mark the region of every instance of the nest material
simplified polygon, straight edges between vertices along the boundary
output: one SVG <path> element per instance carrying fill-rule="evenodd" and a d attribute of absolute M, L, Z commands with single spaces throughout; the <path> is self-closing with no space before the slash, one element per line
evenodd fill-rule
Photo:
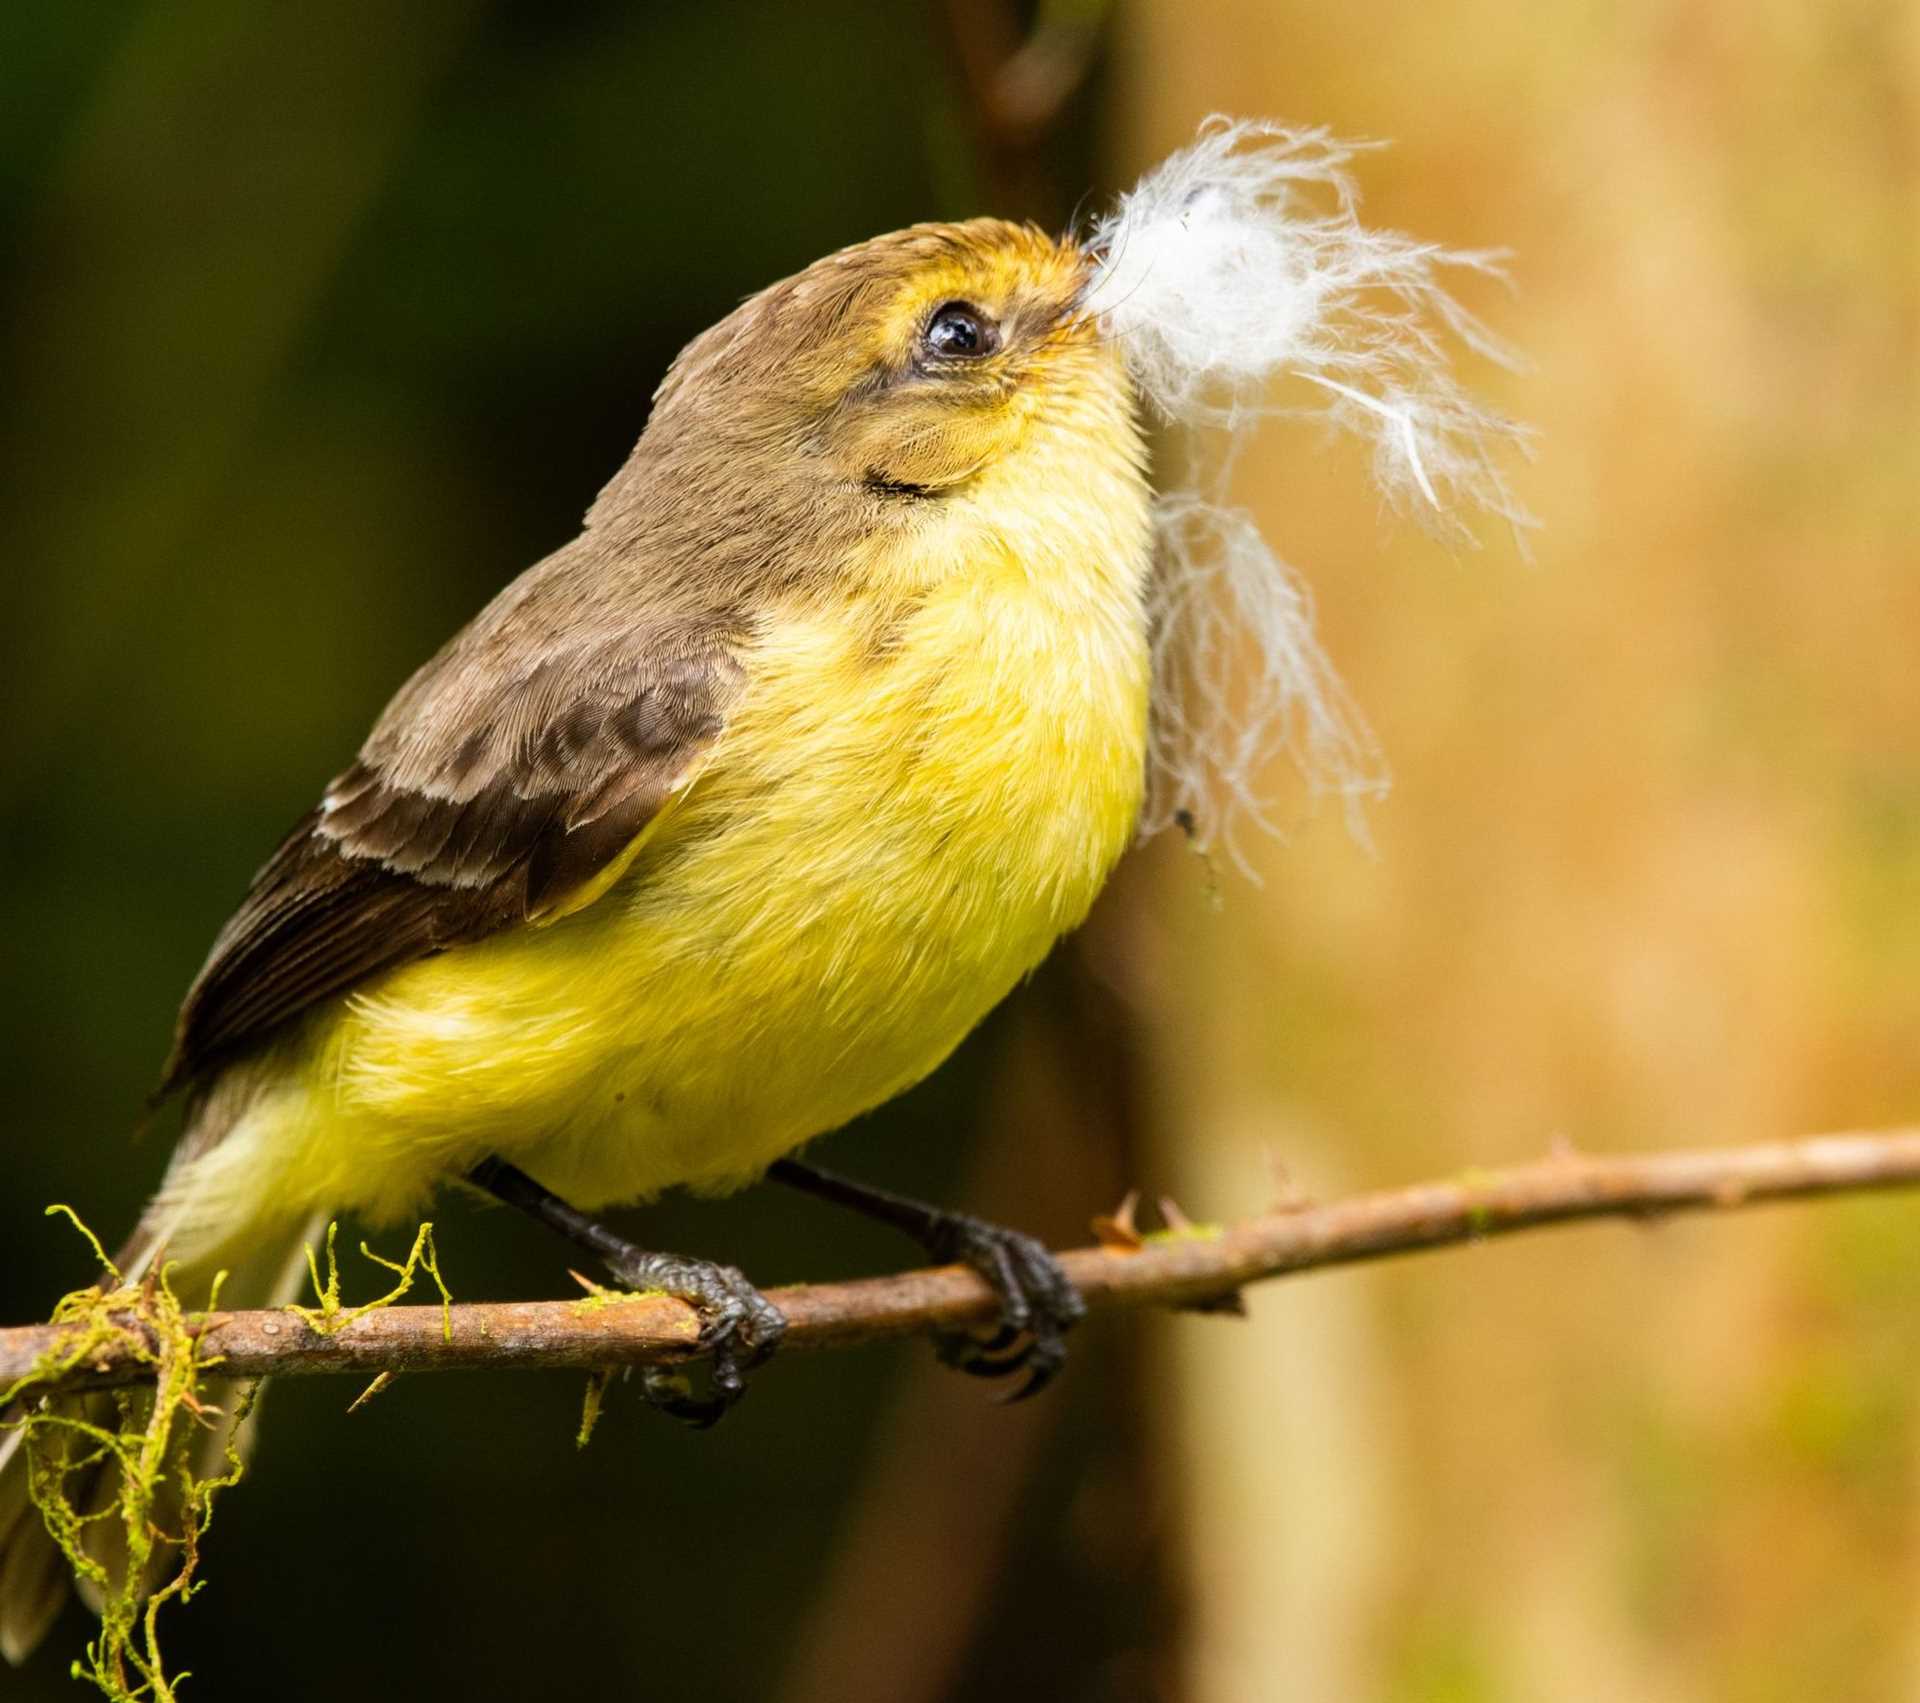
<path fill-rule="evenodd" d="M 1510 490 L 1498 458 L 1529 434 L 1467 394 L 1451 371 L 1455 344 L 1511 368 L 1516 356 L 1444 287 L 1447 269 L 1499 275 L 1498 255 L 1445 249 L 1361 224 L 1349 162 L 1363 148 L 1318 131 L 1211 118 L 1195 142 L 1147 174 L 1094 229 L 1087 246 L 1098 262 L 1087 304 L 1120 343 L 1142 398 L 1158 417 L 1188 433 L 1188 474 L 1157 498 L 1158 556 L 1153 597 L 1155 685 L 1147 834 L 1178 821 L 1204 846 L 1230 837 L 1239 819 L 1269 823 L 1261 778 L 1276 754 L 1288 752 L 1311 790 L 1356 802 L 1385 788 L 1379 751 L 1316 639 L 1306 585 L 1271 548 L 1250 515 L 1224 500 L 1233 454 L 1248 432 L 1267 418 L 1316 419 L 1369 443 L 1374 477 L 1385 501 L 1461 544 L 1475 541 L 1468 517 L 1491 513 L 1519 531 L 1533 524 Z"/>

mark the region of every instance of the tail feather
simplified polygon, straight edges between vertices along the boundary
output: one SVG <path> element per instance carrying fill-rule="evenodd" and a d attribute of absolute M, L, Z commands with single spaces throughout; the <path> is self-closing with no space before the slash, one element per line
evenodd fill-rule
<path fill-rule="evenodd" d="M 24 1431 L 17 1427 L 0 1439 L 0 1652 L 11 1664 L 21 1664 L 49 1631 L 74 1583 L 66 1559 L 46 1528 L 30 1497 Z M 229 1308 L 277 1306 L 293 1298 L 304 1272 L 304 1248 L 315 1239 L 318 1221 L 285 1224 L 251 1235 L 221 1288 L 220 1303 Z M 197 1479 L 223 1472 L 230 1445 L 244 1457 L 252 1442 L 252 1415 L 244 1421 L 217 1420 L 193 1439 L 190 1462 Z M 114 1261 L 129 1283 L 143 1279 L 162 1255 L 167 1224 L 154 1225 L 150 1214 Z M 86 1552 L 114 1578 L 123 1577 L 127 1564 L 125 1530 L 117 1519 L 104 1517 L 87 1524 Z M 103 1462 L 91 1483 L 67 1485 L 70 1499 L 91 1514 L 111 1509 L 120 1491 L 115 1473 Z M 48 1397 L 49 1405 L 109 1428 L 115 1423 L 114 1401 L 108 1393 Z M 208 1260 L 168 1273 L 169 1283 L 189 1306 L 202 1305 L 220 1261 Z M 185 1511 L 178 1484 L 168 1483 L 154 1512 L 154 1524 L 162 1531 L 177 1531 Z M 142 1591 L 156 1588 L 177 1560 L 172 1545 L 157 1544 Z M 98 1591 L 82 1582 L 82 1594 L 97 1611 Z"/>
<path fill-rule="evenodd" d="M 21 1665 L 44 1638 L 68 1598 L 71 1583 L 66 1558 L 37 1524 L 37 1512 L 27 1502 L 23 1471 L 12 1474 L 21 1480 L 20 1497 L 28 1530 L 10 1530 L 0 1538 L 0 1652 L 11 1665 Z M 11 1456 L 0 1472 L 12 1470 Z"/>

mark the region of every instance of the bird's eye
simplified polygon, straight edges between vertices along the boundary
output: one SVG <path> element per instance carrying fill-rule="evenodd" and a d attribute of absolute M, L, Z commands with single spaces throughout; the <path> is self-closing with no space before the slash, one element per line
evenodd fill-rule
<path fill-rule="evenodd" d="M 922 337 L 924 347 L 930 355 L 943 359 L 963 359 L 991 353 L 998 345 L 998 335 L 992 321 L 979 310 L 963 302 L 950 302 L 938 308 L 930 318 Z"/>

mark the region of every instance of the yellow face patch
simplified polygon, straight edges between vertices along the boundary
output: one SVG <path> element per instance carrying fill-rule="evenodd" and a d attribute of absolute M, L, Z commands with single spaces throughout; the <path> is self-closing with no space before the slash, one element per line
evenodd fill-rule
<path fill-rule="evenodd" d="M 954 229 L 962 233 L 907 274 L 872 322 L 865 352 L 872 362 L 883 365 L 912 358 L 914 347 L 934 311 L 947 302 L 962 302 L 982 310 L 1001 331 L 1001 348 L 978 362 L 981 372 L 1023 365 L 1042 348 L 1085 282 L 1086 260 L 1075 246 L 1056 243 L 1036 230 L 987 220 Z"/>
<path fill-rule="evenodd" d="M 864 308 L 849 313 L 844 358 L 837 369 L 842 398 L 827 438 L 847 477 L 899 495 L 947 492 L 1019 452 L 1042 415 L 1081 404 L 1089 384 L 1106 389 L 1115 365 L 1092 320 L 1078 310 L 1087 267 L 1081 251 L 1030 228 L 980 220 L 965 226 L 927 228 L 884 281 L 871 284 Z M 948 357 L 930 334 L 937 321 L 957 313 L 982 334 L 981 352 Z"/>

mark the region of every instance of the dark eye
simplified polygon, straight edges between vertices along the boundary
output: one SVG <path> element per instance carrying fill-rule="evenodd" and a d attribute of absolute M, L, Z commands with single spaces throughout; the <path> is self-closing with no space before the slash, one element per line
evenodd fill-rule
<path fill-rule="evenodd" d="M 931 317 L 923 334 L 923 344 L 928 353 L 941 359 L 962 359 L 991 353 L 997 346 L 998 338 L 993 322 L 979 310 L 963 302 L 950 302 L 937 309 Z"/>

